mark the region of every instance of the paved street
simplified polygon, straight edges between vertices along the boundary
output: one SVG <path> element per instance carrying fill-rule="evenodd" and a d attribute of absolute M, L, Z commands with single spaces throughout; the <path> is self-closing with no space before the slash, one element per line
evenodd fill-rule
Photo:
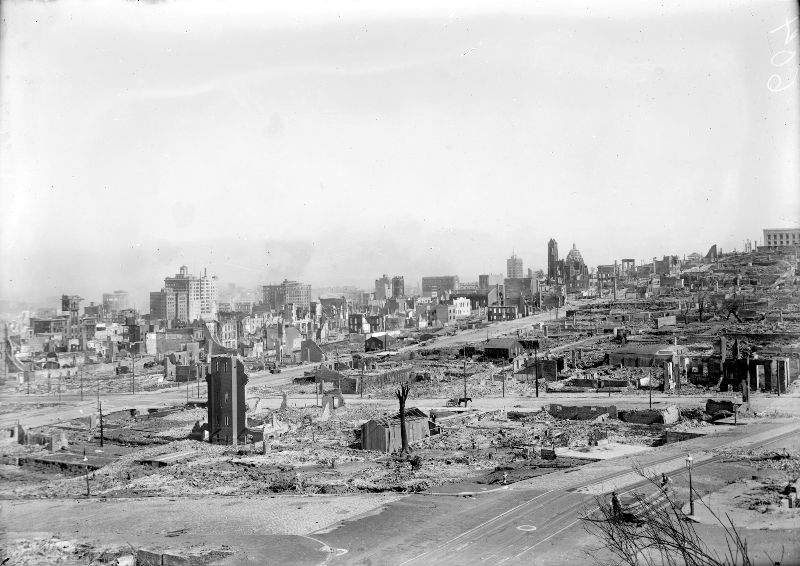
<path fill-rule="evenodd" d="M 597 506 L 595 495 L 615 489 L 621 493 L 645 485 L 640 476 L 630 469 L 635 461 L 656 474 L 664 472 L 679 478 L 684 474 L 684 457 L 689 450 L 693 453 L 698 467 L 716 461 L 706 450 L 724 445 L 759 445 L 795 434 L 800 426 L 794 422 L 784 426 L 764 425 L 733 429 L 724 435 L 700 438 L 667 446 L 646 454 L 587 465 L 581 468 L 557 472 L 514 484 L 508 489 L 471 497 L 416 495 L 390 505 L 380 514 L 345 523 L 335 529 L 314 534 L 333 548 L 347 550 L 332 563 L 368 565 L 481 564 L 528 565 L 571 564 L 584 562 L 591 540 L 580 523 L 580 514 Z"/>

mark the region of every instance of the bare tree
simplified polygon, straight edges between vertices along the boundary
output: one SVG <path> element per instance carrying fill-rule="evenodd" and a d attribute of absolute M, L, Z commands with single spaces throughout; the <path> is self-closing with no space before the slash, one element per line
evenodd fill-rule
<path fill-rule="evenodd" d="M 728 516 L 724 520 L 709 509 L 712 515 L 724 531 L 727 547 L 722 555 L 707 546 L 695 530 L 693 522 L 686 519 L 668 487 L 662 488 L 656 477 L 648 475 L 640 467 L 636 471 L 657 488 L 657 497 L 634 493 L 634 502 L 621 513 L 597 497 L 597 509 L 584 513 L 581 519 L 587 532 L 600 539 L 602 546 L 592 550 L 591 555 L 596 564 L 604 564 L 599 551 L 606 548 L 614 557 L 608 564 L 635 566 L 645 565 L 650 566 L 751 566 L 754 560 L 749 554 L 746 540 L 742 538 Z"/>
<path fill-rule="evenodd" d="M 697 297 L 697 301 L 699 317 L 699 322 L 703 323 L 703 314 L 705 309 L 706 303 L 707 295 L 705 291 L 700 291 Z"/>
<path fill-rule="evenodd" d="M 405 425 L 405 417 L 406 401 L 408 397 L 410 389 L 410 383 L 405 381 L 395 392 L 395 393 L 399 401 L 399 405 L 400 409 L 399 413 L 400 421 L 401 445 L 401 455 L 406 455 L 410 454 L 410 450 L 408 442 L 407 431 Z"/>
<path fill-rule="evenodd" d="M 680 303 L 680 311 L 685 325 L 688 324 L 688 315 L 690 308 L 690 301 L 688 297 L 683 303 Z"/>

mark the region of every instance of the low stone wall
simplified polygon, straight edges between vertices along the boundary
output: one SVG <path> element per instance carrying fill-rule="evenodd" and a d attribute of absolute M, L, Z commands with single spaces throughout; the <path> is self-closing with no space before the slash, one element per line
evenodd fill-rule
<path fill-rule="evenodd" d="M 618 412 L 615 405 L 603 406 L 568 406 L 564 405 L 550 404 L 547 409 L 550 415 L 560 419 L 571 420 L 592 420 L 603 414 L 608 414 L 610 418 L 618 418 Z"/>
<path fill-rule="evenodd" d="M 679 418 L 679 412 L 677 406 L 671 405 L 662 409 L 647 409 L 623 411 L 619 414 L 620 420 L 635 424 L 644 424 L 648 425 L 655 424 L 673 424 L 678 422 Z"/>

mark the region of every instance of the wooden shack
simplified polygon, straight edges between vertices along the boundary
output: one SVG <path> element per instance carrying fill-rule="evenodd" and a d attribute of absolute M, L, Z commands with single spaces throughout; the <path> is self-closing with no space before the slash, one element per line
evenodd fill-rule
<path fill-rule="evenodd" d="M 389 416 L 372 419 L 361 425 L 361 443 L 362 449 L 380 451 L 389 453 L 401 450 L 400 413 L 393 416 Z M 405 410 L 405 424 L 409 445 L 430 435 L 429 416 L 415 406 Z"/>

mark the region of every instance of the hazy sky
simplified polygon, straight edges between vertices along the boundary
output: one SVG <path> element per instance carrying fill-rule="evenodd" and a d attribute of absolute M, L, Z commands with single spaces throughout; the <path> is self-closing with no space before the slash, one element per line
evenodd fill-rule
<path fill-rule="evenodd" d="M 4 1 L 2 6 L 0 151 L 2 298 L 36 299 L 69 291 L 97 301 L 101 292 L 124 287 L 141 301 L 182 263 L 246 286 L 293 277 L 313 284 L 369 284 L 384 272 L 415 280 L 423 275 L 454 273 L 473 281 L 479 272 L 505 272 L 505 260 L 514 249 L 528 267 L 545 267 L 547 239 L 557 238 L 563 257 L 574 241 L 591 267 L 626 256 L 641 259 L 706 250 L 715 242 L 727 251 L 761 235 L 762 228 L 800 226 L 797 41 L 776 28 L 797 16 L 793 2 L 572 2 L 401 3 L 378 12 L 374 2 L 273 3 L 184 0 L 153 2 Z"/>

